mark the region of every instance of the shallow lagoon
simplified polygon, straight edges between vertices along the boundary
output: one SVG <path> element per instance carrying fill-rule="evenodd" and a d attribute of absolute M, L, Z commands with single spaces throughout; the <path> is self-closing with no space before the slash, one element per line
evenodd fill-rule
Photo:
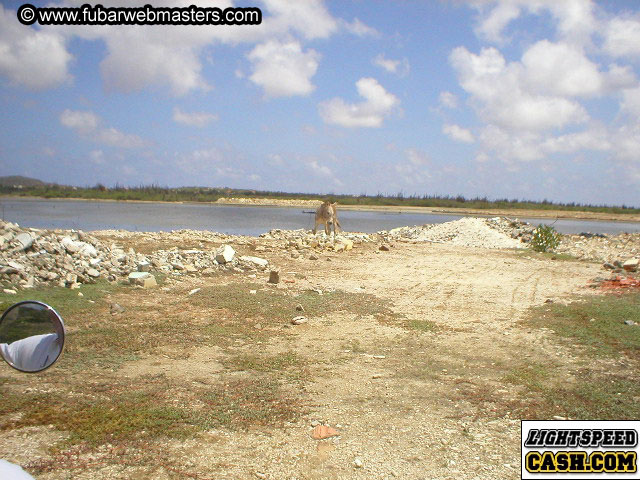
<path fill-rule="evenodd" d="M 0 214 L 4 220 L 18 223 L 22 226 L 49 229 L 80 229 L 85 231 L 111 229 L 123 229 L 133 231 L 169 231 L 179 229 L 209 230 L 228 234 L 256 236 L 272 229 L 309 229 L 313 227 L 313 215 L 308 207 L 260 207 L 188 203 L 184 204 L 170 203 L 107 202 L 83 200 L 54 200 L 3 198 L 0 202 Z M 409 213 L 343 210 L 338 213 L 344 230 L 370 233 L 402 226 L 446 222 L 458 219 L 465 215 Z M 561 233 L 578 233 L 582 232 L 603 233 L 640 232 L 640 223 L 565 219 L 522 219 L 536 225 L 540 223 L 551 224 Z"/>

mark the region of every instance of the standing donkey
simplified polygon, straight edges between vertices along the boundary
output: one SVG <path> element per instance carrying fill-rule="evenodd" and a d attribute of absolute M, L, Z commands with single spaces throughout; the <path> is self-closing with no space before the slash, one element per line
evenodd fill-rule
<path fill-rule="evenodd" d="M 337 217 L 337 202 L 333 203 L 326 201 L 316 210 L 315 219 L 315 224 L 313 229 L 313 233 L 315 235 L 318 224 L 324 224 L 326 234 L 330 235 L 330 230 L 329 223 L 333 224 L 334 237 L 336 234 L 336 228 L 342 229 Z"/>

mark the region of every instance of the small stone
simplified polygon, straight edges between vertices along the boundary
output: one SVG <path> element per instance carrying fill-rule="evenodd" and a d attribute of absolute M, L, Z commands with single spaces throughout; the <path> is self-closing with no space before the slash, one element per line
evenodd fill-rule
<path fill-rule="evenodd" d="M 632 326 L 636 324 L 633 320 L 626 320 L 623 322 L 627 325 Z"/>
<path fill-rule="evenodd" d="M 189 291 L 188 295 L 190 296 L 200 291 L 202 289 L 200 288 L 196 288 L 194 289 L 190 291 Z"/>
<path fill-rule="evenodd" d="M 11 261 L 7 263 L 9 267 L 18 271 L 20 271 L 24 270 L 25 267 L 23 265 L 16 262 Z"/>
<path fill-rule="evenodd" d="M 221 264 L 224 264 L 232 261 L 235 254 L 235 250 L 229 245 L 222 245 L 218 250 L 215 257 L 216 261 Z"/>
<path fill-rule="evenodd" d="M 112 303 L 110 307 L 110 311 L 112 315 L 116 315 L 122 313 L 124 313 L 125 309 L 120 305 L 117 303 Z"/>
<path fill-rule="evenodd" d="M 362 468 L 363 466 L 363 462 L 361 458 L 359 457 L 355 457 L 353 464 L 355 468 Z"/>
<path fill-rule="evenodd" d="M 611 270 L 614 270 L 616 267 L 612 264 L 608 262 L 606 262 L 603 264 L 603 268 Z"/>
<path fill-rule="evenodd" d="M 331 427 L 326 426 L 322 425 L 317 425 L 313 430 L 311 435 L 315 440 L 320 440 L 340 435 L 339 434 L 339 431 Z"/>
<path fill-rule="evenodd" d="M 96 278 L 97 278 L 100 276 L 100 272 L 97 270 L 93 268 L 89 268 L 86 273 L 91 277 Z"/>
<path fill-rule="evenodd" d="M 292 319 L 291 322 L 294 325 L 300 325 L 308 322 L 308 319 L 304 316 L 297 316 Z"/>
<path fill-rule="evenodd" d="M 157 285 L 155 277 L 151 274 L 147 272 L 131 272 L 128 277 L 130 284 L 142 286 L 144 288 L 149 288 Z"/>
<path fill-rule="evenodd" d="M 388 245 L 384 244 L 382 244 L 379 248 L 380 251 L 389 251 L 390 249 Z"/>
<path fill-rule="evenodd" d="M 139 272 L 149 272 L 151 268 L 151 264 L 147 261 L 142 261 L 138 263 L 137 268 Z"/>
<path fill-rule="evenodd" d="M 318 255 L 312 254 L 308 256 L 309 260 L 313 260 L 314 261 L 319 259 Z"/>
<path fill-rule="evenodd" d="M 261 324 L 260 323 L 256 323 L 254 326 L 255 329 L 260 330 L 263 328 Z"/>
<path fill-rule="evenodd" d="M 240 256 L 239 260 L 246 263 L 250 263 L 257 266 L 261 267 L 265 267 L 268 265 L 268 261 L 265 259 L 253 256 Z"/>
<path fill-rule="evenodd" d="M 553 299 L 547 298 L 544 303 L 549 304 L 547 303 L 552 303 L 554 302 Z"/>
<path fill-rule="evenodd" d="M 267 475 L 263 473 L 259 472 L 255 472 L 255 476 L 258 478 L 262 479 L 266 479 L 267 477 Z"/>
<path fill-rule="evenodd" d="M 623 269 L 630 272 L 635 272 L 638 268 L 640 261 L 640 259 L 636 258 L 632 258 L 624 262 L 622 266 Z"/>
<path fill-rule="evenodd" d="M 26 250 L 29 248 L 33 245 L 33 237 L 28 233 L 22 233 L 15 237 L 15 240 L 19 242 L 21 244 L 19 248 L 19 250 Z"/>
<path fill-rule="evenodd" d="M 186 264 L 188 265 L 185 265 L 185 271 L 189 273 L 195 273 L 198 271 L 196 267 L 190 264 Z"/>
<path fill-rule="evenodd" d="M 12 289 L 3 289 L 3 291 L 5 294 L 16 295 L 17 293 L 17 291 Z"/>
<path fill-rule="evenodd" d="M 248 292 L 252 295 L 256 295 L 257 294 L 257 290 L 251 290 Z"/>
<path fill-rule="evenodd" d="M 83 297 L 84 296 L 82 292 L 78 292 L 78 296 L 81 297 Z"/>
<path fill-rule="evenodd" d="M 312 422 L 310 423 L 312 427 L 317 427 L 315 426 L 321 425 L 321 422 L 317 420 L 312 420 L 314 421 L 310 421 Z"/>
<path fill-rule="evenodd" d="M 301 304 L 297 304 L 299 305 L 296 305 L 296 311 L 300 311 L 303 312 L 305 311 L 303 306 Z"/>
<path fill-rule="evenodd" d="M 280 281 L 280 275 L 278 270 L 272 270 L 271 269 L 269 278 L 268 283 L 278 284 Z"/>

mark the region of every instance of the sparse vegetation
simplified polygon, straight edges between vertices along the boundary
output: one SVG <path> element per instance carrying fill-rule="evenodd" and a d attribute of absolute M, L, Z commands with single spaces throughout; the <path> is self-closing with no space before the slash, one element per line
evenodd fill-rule
<path fill-rule="evenodd" d="M 561 235 L 557 232 L 553 226 L 540 224 L 534 231 L 531 243 L 532 248 L 536 251 L 541 252 L 546 252 L 555 250 L 560 243 Z"/>
<path fill-rule="evenodd" d="M 572 372 L 573 380 L 567 383 L 565 376 L 558 376 L 554 364 L 545 365 L 538 363 L 522 363 L 512 368 L 505 377 L 505 381 L 525 387 L 525 392 L 521 399 L 511 405 L 522 418 L 550 418 L 556 415 L 574 419 L 634 419 L 640 417 L 640 406 L 637 401 L 640 396 L 640 379 L 636 373 L 640 364 L 640 329 L 634 325 L 625 325 L 624 320 L 640 321 L 640 293 L 629 293 L 621 296 L 610 295 L 585 299 L 566 305 L 551 304 L 533 310 L 527 322 L 532 326 L 549 328 L 566 340 L 565 346 L 567 350 L 576 353 L 575 342 L 598 362 L 598 358 L 623 357 L 628 364 L 624 371 L 612 370 L 606 365 L 599 367 L 596 362 Z"/>
<path fill-rule="evenodd" d="M 172 188 L 155 185 L 142 185 L 135 187 L 126 187 L 118 185 L 108 188 L 101 184 L 89 187 L 73 187 L 54 184 L 42 184 L 24 185 L 19 188 L 11 184 L 0 185 L 0 195 L 11 195 L 50 198 L 67 198 L 180 202 L 214 202 L 223 197 L 261 198 L 305 200 L 324 200 L 328 197 L 344 205 L 391 206 L 412 206 L 446 208 L 463 208 L 484 210 L 493 209 L 561 210 L 568 211 L 602 212 L 612 214 L 640 214 L 640 207 L 623 205 L 619 206 L 581 204 L 573 202 L 567 203 L 558 203 L 547 200 L 537 201 L 517 199 L 496 199 L 490 200 L 486 197 L 466 198 L 460 195 L 454 196 L 447 195 L 419 194 L 406 195 L 402 192 L 394 194 L 379 193 L 375 195 L 323 194 L 264 191 L 241 189 L 201 187 L 188 187 Z"/>

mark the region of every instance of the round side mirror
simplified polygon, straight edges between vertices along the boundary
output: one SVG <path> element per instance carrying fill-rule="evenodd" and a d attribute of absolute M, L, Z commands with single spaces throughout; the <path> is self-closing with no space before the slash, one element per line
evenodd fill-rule
<path fill-rule="evenodd" d="M 39 372 L 53 365 L 61 355 L 64 346 L 65 332 L 63 320 L 53 308 L 41 302 L 33 301 L 23 301 L 13 305 L 5 311 L 0 319 L 0 355 L 11 366 L 19 371 L 31 373 Z"/>

